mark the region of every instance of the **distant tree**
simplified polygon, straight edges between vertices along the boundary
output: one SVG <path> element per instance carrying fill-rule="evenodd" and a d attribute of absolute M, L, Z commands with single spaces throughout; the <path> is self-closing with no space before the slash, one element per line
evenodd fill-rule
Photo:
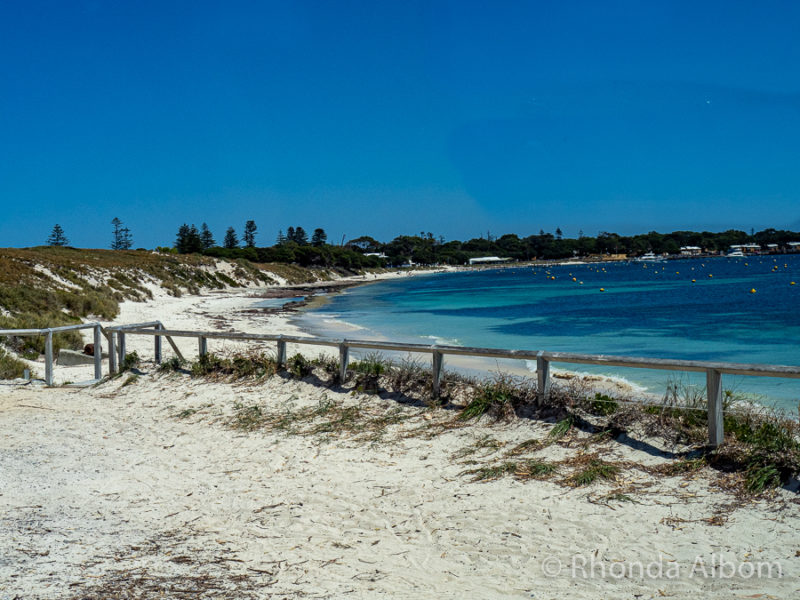
<path fill-rule="evenodd" d="M 294 231 L 294 237 L 293 241 L 294 241 L 299 245 L 308 245 L 309 243 L 307 235 L 303 228 L 298 226 Z"/>
<path fill-rule="evenodd" d="M 294 242 L 295 240 L 295 231 L 294 227 L 290 226 L 287 230 L 287 234 L 286 235 L 287 241 Z"/>
<path fill-rule="evenodd" d="M 355 248 L 364 252 L 376 252 L 381 248 L 382 244 L 370 236 L 362 236 L 347 242 L 346 247 Z"/>
<path fill-rule="evenodd" d="M 50 235 L 47 240 L 47 245 L 52 246 L 66 246 L 69 242 L 62 228 L 58 223 L 53 228 Z"/>
<path fill-rule="evenodd" d="M 200 239 L 203 250 L 206 250 L 215 246 L 216 243 L 211 232 L 208 227 L 204 221 L 201 226 L 200 235 Z"/>
<path fill-rule="evenodd" d="M 319 247 L 325 245 L 327 239 L 327 235 L 323 228 L 316 228 L 313 233 L 311 240 L 312 246 Z"/>
<path fill-rule="evenodd" d="M 237 236 L 233 227 L 229 227 L 226 232 L 224 240 L 224 247 L 228 249 L 233 249 L 239 247 L 239 241 Z"/>
<path fill-rule="evenodd" d="M 111 250 L 129 250 L 132 246 L 132 236 L 128 228 L 122 226 L 123 224 L 119 218 L 115 217 L 111 222 L 113 226 L 113 237 L 111 245 Z"/>
<path fill-rule="evenodd" d="M 276 241 L 276 245 L 280 246 L 285 245 L 287 241 L 287 237 L 284 235 L 283 230 L 279 230 L 278 237 L 277 235 Z"/>
<path fill-rule="evenodd" d="M 189 228 L 188 224 L 184 223 L 179 227 L 174 244 L 174 246 L 180 254 L 184 252 L 187 246 L 187 242 L 189 233 Z"/>
<path fill-rule="evenodd" d="M 561 240 L 563 236 L 562 229 L 561 231 L 560 227 L 557 227 L 555 233 L 556 238 L 557 240 Z"/>
<path fill-rule="evenodd" d="M 202 252 L 203 247 L 199 232 L 194 224 L 190 226 L 185 223 L 179 227 L 174 246 L 180 254 L 196 253 Z"/>
<path fill-rule="evenodd" d="M 255 247 L 255 238 L 257 227 L 253 220 L 248 220 L 246 223 L 244 228 L 243 239 L 246 247 L 251 248 Z"/>

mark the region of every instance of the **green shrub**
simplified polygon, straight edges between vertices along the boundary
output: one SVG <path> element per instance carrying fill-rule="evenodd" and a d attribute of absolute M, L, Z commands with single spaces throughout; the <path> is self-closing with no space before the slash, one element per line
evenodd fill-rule
<path fill-rule="evenodd" d="M 277 364 L 273 357 L 264 353 L 252 352 L 244 354 L 235 354 L 230 357 L 223 357 L 210 353 L 204 355 L 191 365 L 191 373 L 193 377 L 206 377 L 213 378 L 218 377 L 234 379 L 259 378 L 274 375 L 277 371 Z"/>
<path fill-rule="evenodd" d="M 136 351 L 131 352 L 126 354 L 120 366 L 120 371 L 122 372 L 131 370 L 139 366 L 141 361 L 140 357 Z"/>
<path fill-rule="evenodd" d="M 388 367 L 388 361 L 379 353 L 370 353 L 360 361 L 354 362 L 349 365 L 349 369 L 356 373 L 377 377 L 386 372 Z"/>
<path fill-rule="evenodd" d="M 309 376 L 313 370 L 313 363 L 307 359 L 302 355 L 298 353 L 287 360 L 287 370 L 293 375 L 298 378 L 303 378 Z"/>
<path fill-rule="evenodd" d="M 535 390 L 526 380 L 516 379 L 510 376 L 499 374 L 493 381 L 479 385 L 472 400 L 460 411 L 459 418 L 465 420 L 476 418 L 488 413 L 497 419 L 508 419 L 515 415 L 516 409 L 533 401 L 536 397 Z"/>
<path fill-rule="evenodd" d="M 26 364 L 21 361 L 1 348 L 0 349 L 0 379 L 13 379 L 23 377 L 23 371 L 27 368 Z"/>
<path fill-rule="evenodd" d="M 177 372 L 181 370 L 185 363 L 185 362 L 176 356 L 166 360 L 161 363 L 158 368 L 159 372 L 166 373 L 173 372 Z"/>
<path fill-rule="evenodd" d="M 596 393 L 593 399 L 589 400 L 587 410 L 592 414 L 598 416 L 608 416 L 613 414 L 618 411 L 619 406 L 618 402 L 614 399 L 606 394 Z"/>

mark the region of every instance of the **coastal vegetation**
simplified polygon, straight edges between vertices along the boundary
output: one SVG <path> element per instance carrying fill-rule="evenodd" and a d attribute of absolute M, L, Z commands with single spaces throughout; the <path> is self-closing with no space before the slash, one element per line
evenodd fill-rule
<path fill-rule="evenodd" d="M 27 366 L 22 361 L 0 348 L 0 379 L 12 379 L 22 377 Z"/>
<path fill-rule="evenodd" d="M 391 361 L 375 353 L 351 363 L 345 382 L 340 380 L 338 360 L 330 356 L 310 359 L 298 354 L 290 358 L 282 370 L 270 353 L 254 352 L 246 354 L 206 355 L 185 369 L 194 377 L 253 385 L 275 376 L 299 379 L 324 389 L 357 395 L 352 404 L 324 395 L 317 406 L 303 407 L 237 404 L 229 425 L 249 431 L 272 430 L 294 435 L 319 435 L 329 439 L 348 438 L 358 441 L 401 440 L 409 436 L 434 437 L 449 430 L 466 428 L 476 423 L 501 428 L 528 421 L 545 433 L 509 448 L 492 437 L 484 437 L 452 454 L 465 467 L 461 474 L 476 482 L 511 476 L 521 480 L 547 479 L 568 487 L 586 487 L 603 480 L 615 486 L 614 494 L 604 498 L 622 501 L 634 499 L 638 487 L 624 485 L 624 474 L 636 471 L 656 477 L 692 478 L 704 472 L 716 486 L 742 499 L 762 497 L 775 487 L 789 483 L 800 471 L 800 426 L 794 418 L 755 405 L 728 392 L 725 413 L 725 444 L 714 450 L 707 448 L 707 409 L 701 396 L 676 381 L 661 402 L 646 403 L 593 392 L 577 381 L 554 388 L 546 400 L 538 402 L 534 380 L 501 374 L 483 380 L 447 371 L 439 398 L 431 395 L 432 373 L 415 360 Z M 658 452 L 669 459 L 657 465 L 610 460 L 599 448 L 631 443 L 664 448 Z M 539 452 L 556 445 L 572 453 L 558 461 L 546 460 Z M 169 372 L 182 369 L 175 365 L 160 370 Z"/>
<path fill-rule="evenodd" d="M 223 247 L 207 246 L 200 243 L 196 227 L 183 224 L 173 249 L 180 253 L 196 252 L 216 257 L 248 259 L 253 262 L 292 263 L 304 266 L 355 268 L 374 268 L 387 265 L 402 265 L 411 263 L 423 265 L 443 264 L 458 265 L 467 263 L 471 257 L 494 256 L 520 261 L 537 260 L 551 260 L 602 255 L 623 255 L 636 256 L 649 252 L 678 255 L 681 247 L 692 246 L 708 252 L 722 252 L 737 244 L 775 245 L 784 249 L 789 242 L 800 241 L 800 233 L 771 229 L 748 233 L 737 230 L 718 232 L 677 231 L 663 234 L 657 232 L 628 236 L 602 231 L 596 237 L 586 236 L 581 232 L 575 238 L 565 237 L 559 228 L 554 235 L 540 230 L 538 234 L 528 235 L 506 234 L 498 237 L 490 233 L 467 241 L 449 240 L 429 232 L 399 236 L 388 242 L 381 242 L 370 236 L 362 236 L 334 245 L 328 244 L 325 229 L 316 228 L 310 240 L 302 226 L 288 227 L 286 234 L 281 229 L 273 246 L 258 247 L 247 232 L 254 222 L 247 221 L 244 247 L 240 247 L 234 228 L 229 228 Z"/>
<path fill-rule="evenodd" d="M 262 285 L 274 282 L 269 273 L 245 260 L 232 260 L 226 269 L 216 269 L 217 260 L 199 255 L 168 255 L 146 251 L 116 250 L 85 250 L 56 245 L 45 247 L 0 250 L 0 329 L 46 328 L 77 323 L 86 318 L 112 319 L 118 314 L 119 302 L 126 300 L 143 301 L 153 298 L 152 287 L 160 287 L 170 294 L 178 296 L 185 292 L 196 293 L 201 289 L 220 289 L 258 283 Z M 19 337 L 5 340 L 11 349 L 26 358 L 34 358 L 44 351 L 44 339 L 40 337 Z M 54 337 L 54 351 L 64 348 L 82 349 L 82 338 L 76 331 L 58 333 Z"/>

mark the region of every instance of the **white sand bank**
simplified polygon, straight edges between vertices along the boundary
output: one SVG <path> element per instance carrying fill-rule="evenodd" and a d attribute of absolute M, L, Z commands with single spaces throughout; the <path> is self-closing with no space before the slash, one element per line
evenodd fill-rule
<path fill-rule="evenodd" d="M 711 490 L 704 479 L 654 478 L 639 471 L 624 472 L 622 479 L 648 485 L 632 502 L 589 503 L 621 482 L 572 490 L 548 481 L 517 481 L 511 478 L 472 484 L 460 472 L 500 455 L 520 442 L 545 436 L 549 425 L 522 420 L 510 425 L 477 425 L 449 430 L 432 437 L 404 437 L 401 432 L 453 418 L 447 411 L 399 406 L 408 422 L 391 426 L 379 441 L 357 441 L 349 437 L 301 436 L 266 430 L 243 431 L 227 425 L 237 406 L 257 406 L 266 413 L 317 405 L 322 399 L 399 410 L 395 400 L 338 391 L 276 376 L 256 387 L 191 380 L 185 375 L 145 375 L 125 387 L 126 376 L 86 390 L 1 385 L 0 399 L 0 598 L 112 597 L 110 590 L 137 590 L 126 597 L 163 597 L 355 598 L 790 598 L 797 594 L 800 565 L 797 527 L 800 510 L 794 493 L 780 491 L 776 504 L 741 507 L 718 527 L 705 522 L 731 498 Z M 599 448 L 605 458 L 656 464 L 666 459 L 621 443 L 609 442 Z M 711 562 L 722 560 L 741 570 L 743 565 L 772 564 L 772 576 L 722 578 Z M 498 441 L 496 449 L 453 457 L 487 435 Z M 555 446 L 542 451 L 540 458 L 556 459 L 570 450 Z M 655 578 L 638 574 L 639 562 L 656 574 Z"/>

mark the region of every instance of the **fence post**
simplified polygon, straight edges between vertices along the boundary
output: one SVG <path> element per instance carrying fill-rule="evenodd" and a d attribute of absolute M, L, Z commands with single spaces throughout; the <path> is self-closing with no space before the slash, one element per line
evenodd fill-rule
<path fill-rule="evenodd" d="M 540 405 L 546 401 L 549 397 L 550 389 L 550 361 L 543 357 L 543 352 L 539 352 L 537 356 L 537 377 L 538 389 L 537 400 Z"/>
<path fill-rule="evenodd" d="M 723 392 L 721 384 L 721 372 L 710 368 L 707 372 L 707 393 L 708 415 L 709 441 L 709 446 L 715 448 L 719 446 L 723 443 L 724 437 L 723 405 Z"/>
<path fill-rule="evenodd" d="M 47 386 L 53 386 L 53 332 L 47 329 L 45 343 L 45 382 Z"/>
<path fill-rule="evenodd" d="M 340 364 L 340 379 L 341 383 L 344 383 L 346 379 L 349 359 L 349 347 L 344 339 L 343 342 L 339 344 Z"/>
<path fill-rule="evenodd" d="M 94 328 L 94 378 L 98 380 L 102 379 L 102 334 L 101 327 L 98 323 Z"/>
<path fill-rule="evenodd" d="M 156 335 L 154 341 L 154 360 L 156 365 L 161 364 L 162 360 L 162 339 L 160 335 Z M 160 324 L 155 326 L 155 331 L 161 331 L 164 327 Z"/>
<path fill-rule="evenodd" d="M 121 369 L 125 363 L 126 351 L 126 335 L 122 331 L 118 331 L 118 364 Z"/>
<path fill-rule="evenodd" d="M 440 394 L 440 387 L 443 363 L 443 355 L 441 352 L 434 350 L 432 354 L 432 379 L 433 397 L 438 398 Z"/>
<path fill-rule="evenodd" d="M 108 339 L 109 343 L 108 360 L 109 358 L 109 375 L 114 375 L 117 371 L 117 361 L 116 338 L 116 332 L 112 330 L 109 333 Z"/>
<path fill-rule="evenodd" d="M 198 352 L 200 357 L 207 355 L 207 338 L 202 336 L 198 337 Z"/>
<path fill-rule="evenodd" d="M 286 343 L 281 336 L 277 342 L 277 353 L 276 360 L 279 368 L 283 368 L 286 366 L 287 358 L 287 350 Z"/>

